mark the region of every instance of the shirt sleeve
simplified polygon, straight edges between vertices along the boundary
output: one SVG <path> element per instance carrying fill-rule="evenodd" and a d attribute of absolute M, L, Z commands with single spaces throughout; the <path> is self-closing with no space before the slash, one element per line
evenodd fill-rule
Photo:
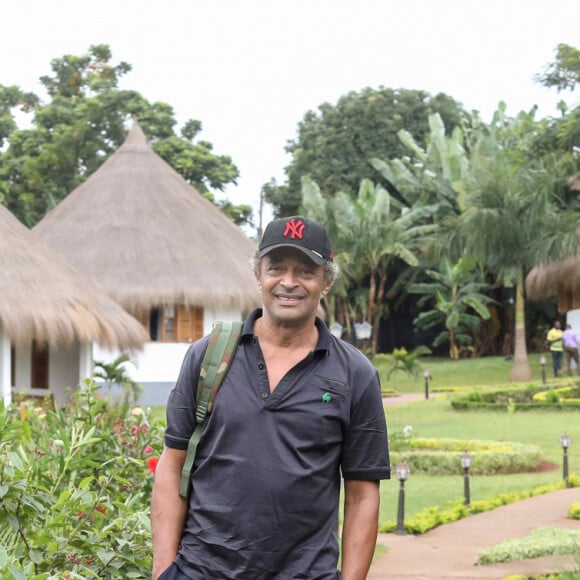
<path fill-rule="evenodd" d="M 386 419 L 382 401 L 381 388 L 377 370 L 373 368 L 374 374 L 369 382 L 367 373 L 366 384 L 355 384 L 352 389 L 351 416 L 349 427 L 345 434 L 342 457 L 342 472 L 345 480 L 377 480 L 390 478 L 390 465 Z"/>
<path fill-rule="evenodd" d="M 179 375 L 175 385 L 169 395 L 166 411 L 167 428 L 165 434 L 165 445 L 170 448 L 182 450 L 187 450 L 189 440 L 196 426 L 195 414 L 196 406 L 197 385 L 203 357 L 207 348 L 208 336 L 196 342 L 189 348 L 184 357 Z"/>

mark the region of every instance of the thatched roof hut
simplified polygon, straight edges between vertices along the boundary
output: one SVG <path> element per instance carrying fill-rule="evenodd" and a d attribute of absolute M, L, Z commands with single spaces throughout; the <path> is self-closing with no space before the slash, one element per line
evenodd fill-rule
<path fill-rule="evenodd" d="M 526 278 L 525 286 L 527 297 L 533 301 L 552 296 L 558 296 L 559 304 L 559 310 L 563 312 L 580 308 L 580 258 L 571 258 L 545 265 L 539 265 L 532 269 Z"/>
<path fill-rule="evenodd" d="M 62 253 L 72 265 L 98 283 L 115 300 L 131 313 L 141 313 L 162 304 L 179 304 L 216 309 L 234 307 L 242 311 L 254 307 L 258 301 L 257 285 L 248 263 L 256 245 L 210 202 L 204 198 L 169 165 L 151 149 L 142 130 L 135 123 L 124 143 L 89 179 L 74 190 L 34 228 L 34 232 L 55 249 Z"/>
<path fill-rule="evenodd" d="M 12 215 L 9 210 L 0 205 L 0 325 L 10 341 L 15 345 L 27 343 L 33 340 L 53 346 L 71 343 L 75 341 L 96 342 L 105 346 L 126 349 L 141 348 L 148 338 L 141 324 L 127 313 L 104 293 L 97 290 L 62 258 L 44 244 Z"/>

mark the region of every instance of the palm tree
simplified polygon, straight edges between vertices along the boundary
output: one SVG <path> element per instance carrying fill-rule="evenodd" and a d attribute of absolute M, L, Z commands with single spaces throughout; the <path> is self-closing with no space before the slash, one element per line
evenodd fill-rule
<path fill-rule="evenodd" d="M 552 164 L 548 168 L 549 159 L 539 160 L 528 157 L 526 148 L 529 140 L 540 129 L 533 119 L 533 113 L 521 113 L 514 119 L 505 116 L 505 106 L 500 106 L 489 127 L 480 126 L 473 136 L 470 149 L 470 176 L 467 209 L 459 218 L 459 227 L 466 239 L 466 251 L 481 260 L 505 287 L 514 287 L 516 296 L 515 311 L 515 343 L 514 360 L 510 375 L 511 381 L 526 381 L 532 379 L 532 373 L 528 360 L 525 337 L 525 320 L 523 286 L 524 275 L 536 262 L 537 240 L 542 238 L 546 224 L 553 221 L 558 210 L 554 202 L 555 180 L 559 177 Z"/>
<path fill-rule="evenodd" d="M 453 265 L 449 260 L 444 260 L 439 271 L 429 270 L 425 272 L 433 281 L 411 284 L 407 292 L 422 295 L 418 302 L 420 308 L 428 304 L 432 304 L 432 309 L 420 313 L 414 321 L 415 325 L 424 329 L 439 327 L 445 328 L 436 337 L 432 343 L 435 348 L 447 342 L 449 343 L 449 355 L 452 360 L 458 360 L 462 349 L 469 348 L 473 341 L 473 332 L 479 328 L 481 319 L 489 319 L 491 315 L 487 305 L 495 301 L 483 293 L 490 285 L 479 281 L 473 270 L 473 261 L 463 259 Z"/>
<path fill-rule="evenodd" d="M 133 363 L 128 354 L 121 354 L 111 362 L 107 363 L 95 360 L 94 365 L 95 369 L 92 377 L 104 379 L 110 396 L 113 385 L 117 385 L 123 388 L 124 394 L 124 403 L 128 405 L 131 398 L 136 402 L 140 391 L 140 385 L 131 379 L 125 364 L 129 362 Z"/>

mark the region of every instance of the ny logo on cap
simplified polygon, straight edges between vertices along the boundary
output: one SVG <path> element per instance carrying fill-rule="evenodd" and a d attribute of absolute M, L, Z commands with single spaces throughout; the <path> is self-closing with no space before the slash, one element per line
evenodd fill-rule
<path fill-rule="evenodd" d="M 286 223 L 286 227 L 283 236 L 286 237 L 290 236 L 290 240 L 291 239 L 299 238 L 297 239 L 303 239 L 303 233 L 305 228 L 305 224 L 300 220 L 297 222 L 293 219 Z"/>

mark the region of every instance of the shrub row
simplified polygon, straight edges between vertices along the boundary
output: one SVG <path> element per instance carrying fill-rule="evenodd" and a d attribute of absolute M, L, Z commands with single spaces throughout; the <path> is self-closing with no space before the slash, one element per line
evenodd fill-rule
<path fill-rule="evenodd" d="M 554 388 L 547 386 L 528 385 L 524 388 L 505 388 L 501 389 L 472 391 L 467 394 L 454 397 L 451 401 L 452 409 L 465 411 L 481 410 L 485 411 L 494 410 L 505 411 L 580 410 L 580 384 L 573 384 L 562 387 Z"/>
<path fill-rule="evenodd" d="M 542 486 L 530 490 L 517 493 L 501 494 L 493 498 L 475 501 L 471 502 L 470 506 L 465 506 L 461 500 L 451 501 L 447 508 L 429 507 L 405 521 L 405 529 L 408 533 L 417 534 L 422 534 L 440 525 L 457 521 L 468 516 L 487 511 L 518 501 L 564 488 L 564 481 L 555 484 Z M 396 522 L 383 522 L 379 527 L 380 533 L 387 533 L 395 531 L 397 525 Z M 580 476 L 571 475 L 569 481 L 570 487 L 580 487 Z"/>
<path fill-rule="evenodd" d="M 408 464 L 412 472 L 418 472 L 433 475 L 446 475 L 461 474 L 463 470 L 460 463 L 461 454 L 467 449 L 472 456 L 473 462 L 470 472 L 475 475 L 489 475 L 533 471 L 541 460 L 541 453 L 539 447 L 511 442 L 499 442 L 470 440 L 410 438 L 406 440 L 399 439 L 393 442 L 391 454 L 391 460 L 394 465 L 403 460 Z"/>

